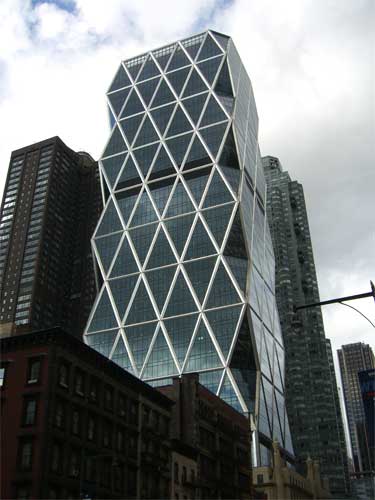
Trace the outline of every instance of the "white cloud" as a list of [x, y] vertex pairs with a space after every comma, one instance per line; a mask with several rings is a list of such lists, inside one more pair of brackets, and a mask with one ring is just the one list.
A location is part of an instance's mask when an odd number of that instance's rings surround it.
[[[73, 149], [85, 149], [95, 157], [100, 155], [108, 135], [105, 92], [120, 60], [209, 27], [232, 35], [252, 80], [260, 118], [260, 141], [263, 154], [278, 155], [286, 170], [304, 185], [309, 215], [322, 298], [355, 293], [367, 289], [370, 277], [375, 278], [373, 255], [374, 242], [373, 207], [374, 110], [373, 77], [371, 73], [371, 35], [374, 4], [371, 0], [286, 0], [282, 2], [271, 0], [238, 0], [234, 2], [207, 0], [174, 1], [86, 0], [33, 3], [29, 0], [1, 0], [0, 5], [0, 117], [0, 161], [3, 185], [11, 150], [57, 134]], [[337, 347], [340, 342], [363, 340], [373, 343], [373, 330], [363, 319], [341, 305], [324, 313], [327, 333]], [[367, 315], [374, 317], [373, 305], [364, 306]]]

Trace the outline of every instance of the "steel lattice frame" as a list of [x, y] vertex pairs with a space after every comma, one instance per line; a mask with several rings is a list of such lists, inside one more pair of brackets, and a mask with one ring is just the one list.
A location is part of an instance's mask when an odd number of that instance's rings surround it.
[[284, 402], [284, 350], [274, 293], [274, 257], [270, 234], [265, 215], [265, 183], [257, 139], [258, 121], [251, 84], [231, 39], [213, 31], [207, 32], [123, 62], [118, 70], [107, 94], [112, 130], [100, 162], [100, 168], [105, 206], [92, 240], [92, 246], [97, 264], [98, 282], [103, 282], [85, 330], [85, 342], [140, 378], [156, 385], [164, 383], [170, 377], [193, 371], [199, 371], [201, 382], [237, 409], [253, 415], [255, 424], [261, 435], [277, 438], [288, 451], [293, 452]]

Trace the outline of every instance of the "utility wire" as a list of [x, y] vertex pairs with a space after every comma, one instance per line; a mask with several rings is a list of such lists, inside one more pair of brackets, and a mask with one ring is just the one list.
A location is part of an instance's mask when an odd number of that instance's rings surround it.
[[367, 317], [360, 311], [354, 307], [350, 305], [340, 301], [339, 304], [346, 306], [354, 310], [360, 314], [363, 317], [371, 324], [374, 329], [375, 327], [374, 323], [372, 323], [370, 319]]

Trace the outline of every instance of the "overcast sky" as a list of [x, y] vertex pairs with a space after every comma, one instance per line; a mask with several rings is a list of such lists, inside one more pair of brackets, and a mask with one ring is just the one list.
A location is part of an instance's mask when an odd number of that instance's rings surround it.
[[[0, 192], [2, 192], [11, 151], [58, 134], [71, 149], [87, 151], [98, 159], [109, 134], [105, 94], [120, 60], [209, 28], [215, 29], [232, 36], [253, 83], [260, 121], [260, 145], [262, 154], [278, 156], [291, 177], [303, 184], [308, 210], [321, 297], [323, 299], [369, 291], [369, 279], [375, 280], [374, 250], [375, 246], [374, 201], [375, 169], [373, 28], [375, 20], [375, 2], [371, 0], [187, 0], [0, 0]], [[345, 343], [361, 341], [375, 345], [375, 329], [358, 314], [341, 304], [324, 308], [326, 334], [332, 341], [335, 350]], [[375, 322], [375, 304], [371, 298], [351, 303]]]

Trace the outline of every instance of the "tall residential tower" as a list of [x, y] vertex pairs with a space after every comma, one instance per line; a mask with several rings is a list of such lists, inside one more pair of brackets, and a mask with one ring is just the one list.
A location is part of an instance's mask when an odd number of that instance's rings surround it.
[[366, 429], [366, 417], [363, 402], [358, 372], [375, 368], [375, 358], [371, 347], [363, 343], [360, 342], [344, 345], [337, 351], [343, 388], [345, 406], [348, 420], [351, 445], [353, 455], [354, 467], [356, 472], [370, 471], [373, 466], [373, 458], [371, 463], [370, 449]]
[[141, 378], [155, 385], [167, 384], [171, 376], [198, 371], [200, 382], [240, 411], [251, 414], [254, 429], [253, 465], [269, 464], [272, 439], [277, 439], [283, 448], [285, 457], [292, 460], [293, 450], [284, 401], [284, 350], [274, 292], [274, 258], [271, 238], [265, 214], [265, 182], [258, 144], [258, 118], [250, 80], [231, 39], [224, 35], [209, 31], [125, 61], [120, 65], [107, 94], [113, 127], [100, 162], [102, 181], [108, 192], [106, 205], [93, 237], [93, 244], [101, 287], [86, 329], [86, 342]]
[[0, 330], [3, 335], [62, 325], [71, 332], [81, 336], [95, 297], [95, 285], [90, 240], [102, 208], [97, 163], [86, 153], [77, 153], [68, 148], [57, 136], [12, 152], [4, 193], [0, 219], [1, 246], [0, 251]]
[[276, 261], [276, 295], [285, 345], [286, 361], [286, 402], [296, 455], [305, 461], [309, 456], [320, 461], [322, 474], [328, 477], [333, 495], [340, 498], [344, 497], [349, 489], [349, 482], [346, 447], [330, 342], [325, 337], [323, 321], [320, 308], [309, 309], [295, 314], [294, 307], [306, 303], [319, 301], [319, 294], [303, 188], [297, 181], [292, 181], [288, 172], [284, 172], [278, 158], [267, 156], [262, 159], [267, 183], [267, 213], [269, 220]]

